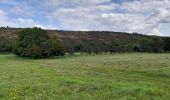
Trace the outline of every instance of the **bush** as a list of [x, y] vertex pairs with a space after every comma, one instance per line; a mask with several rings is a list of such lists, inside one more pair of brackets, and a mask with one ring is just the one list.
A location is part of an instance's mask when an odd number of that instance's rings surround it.
[[64, 49], [62, 47], [61, 43], [55, 38], [50, 38], [47, 33], [48, 32], [44, 30], [39, 28], [29, 28], [25, 29], [19, 32], [18, 37], [17, 43], [14, 51], [16, 55], [23, 57], [38, 58], [45, 58], [55, 56], [63, 56], [64, 54]]
[[57, 38], [54, 37], [50, 39], [48, 45], [49, 43], [51, 47], [51, 51], [52, 55], [59, 56], [63, 56], [65, 53], [64, 47]]

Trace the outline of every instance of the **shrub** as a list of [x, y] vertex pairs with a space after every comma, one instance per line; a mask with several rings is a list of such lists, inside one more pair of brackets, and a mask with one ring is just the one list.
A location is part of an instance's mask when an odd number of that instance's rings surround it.
[[53, 56], [63, 56], [64, 54], [64, 50], [61, 45], [61, 44], [56, 38], [54, 39], [55, 38], [50, 38], [47, 33], [48, 32], [44, 30], [39, 28], [29, 28], [25, 29], [19, 32], [18, 37], [17, 43], [14, 51], [16, 55], [23, 57], [38, 58], [45, 58]]
[[49, 42], [49, 43], [51, 47], [51, 51], [52, 55], [61, 56], [63, 56], [65, 53], [64, 47], [56, 37], [54, 37], [50, 39]]

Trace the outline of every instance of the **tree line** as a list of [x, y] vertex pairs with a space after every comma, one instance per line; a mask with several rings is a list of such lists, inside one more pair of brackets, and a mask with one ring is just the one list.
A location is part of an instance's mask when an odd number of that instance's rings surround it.
[[83, 41], [75, 43], [75, 44], [68, 48], [69, 47], [65, 47], [69, 53], [74, 54], [76, 52], [80, 52], [82, 54], [94, 54], [111, 53], [109, 54], [118, 53], [125, 53], [140, 52], [157, 53], [167, 52], [170, 51], [170, 38], [165, 38], [155, 37], [149, 37], [145, 38], [147, 37], [143, 38], [142, 38], [137, 41], [123, 40], [114, 40], [111, 42], [107, 43], [103, 42], [89, 41]]
[[[17, 40], [0, 36], [0, 52], [9, 52], [14, 53], [20, 56], [26, 57], [39, 58], [45, 58], [51, 56], [61, 56], [67, 53], [71, 54], [72, 55], [77, 52], [79, 52], [82, 54], [88, 54], [90, 55], [108, 53], [112, 54], [115, 53], [122, 53], [143, 52], [156, 53], [169, 52], [170, 50], [170, 38], [168, 37], [149, 36], [145, 36], [139, 35], [135, 33], [136, 36], [138, 36], [135, 40], [129, 39], [114, 39], [107, 41], [107, 37], [104, 37], [104, 35], [108, 35], [103, 33], [103, 37], [105, 41], [99, 41], [94, 39], [90, 40], [79, 40], [79, 41], [71, 39], [65, 39], [61, 40], [56, 37], [50, 37], [46, 31], [42, 29], [38, 28], [27, 28], [29, 29], [24, 29], [19, 32], [18, 34], [18, 38]], [[94, 35], [91, 31], [90, 34], [97, 36], [97, 32], [94, 33]], [[128, 35], [132, 37], [134, 35]]]

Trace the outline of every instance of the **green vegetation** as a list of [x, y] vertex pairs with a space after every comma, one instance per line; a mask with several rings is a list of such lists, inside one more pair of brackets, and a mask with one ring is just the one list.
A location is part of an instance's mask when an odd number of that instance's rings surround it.
[[10, 40], [5, 37], [0, 37], [0, 52], [12, 52], [15, 45], [15, 40], [12, 39]]
[[[35, 45], [27, 45], [26, 47], [20, 46], [24, 48], [19, 48], [18, 51], [25, 51], [28, 53], [18, 53], [22, 56], [32, 55], [33, 57], [40, 58], [45, 58], [43, 57], [47, 55], [53, 56], [58, 55], [62, 54], [63, 56], [64, 52], [69, 53], [72, 55], [77, 52], [81, 52], [83, 54], [87, 54], [92, 55], [96, 54], [109, 53], [111, 54], [116, 53], [120, 53], [141, 52], [157, 53], [164, 52], [170, 52], [170, 37], [149, 36], [135, 33], [130, 33], [132, 34], [126, 33], [117, 32], [97, 31], [82, 32], [76, 31], [68, 31], [48, 30], [44, 30], [40, 32], [47, 34], [45, 35], [46, 37], [48, 33], [48, 38], [52, 38], [51, 37], [55, 38], [54, 40], [46, 42], [40, 43], [44, 46], [41, 48], [35, 42]], [[6, 27], [8, 28], [0, 28], [0, 52], [12, 52], [15, 46], [15, 43], [18, 38], [22, 39], [23, 37], [21, 38], [17, 36], [18, 31], [19, 32], [23, 34], [25, 29], [20, 29], [10, 28]], [[36, 36], [35, 35], [31, 33], [27, 35], [37, 42], [41, 36], [39, 36], [43, 34], [38, 34], [36, 39], [32, 37]], [[56, 48], [52, 48], [54, 44], [56, 45], [63, 44], [64, 49], [62, 46], [56, 46], [59, 47], [58, 50], [54, 50]], [[30, 40], [24, 40], [22, 44], [27, 44], [31, 42]], [[41, 55], [43, 54], [39, 52], [41, 51], [46, 53], [42, 56], [40, 57], [35, 57]], [[35, 32], [34, 29], [29, 29], [34, 32]], [[33, 51], [34, 55], [29, 53]], [[48, 52], [52, 50], [51, 49], [53, 49], [53, 52]], [[40, 50], [39, 49], [44, 49], [44, 51]], [[59, 52], [54, 52], [57, 51]]]
[[0, 55], [0, 99], [3, 100], [169, 100], [170, 96], [170, 54], [154, 54], [137, 53], [133, 54], [126, 54], [104, 55], [98, 55], [94, 56], [84, 55], [82, 56], [77, 54], [74, 56], [70, 56], [66, 55], [55, 59], [44, 59], [36, 60], [26, 59], [20, 58], [14, 55]]
[[112, 42], [107, 43], [103, 42], [91, 41], [85, 41], [76, 43], [73, 47], [73, 49], [68, 49], [67, 51], [69, 52], [71, 50], [72, 54], [74, 49], [75, 52], [79, 52], [87, 54], [93, 54], [110, 53], [123, 53], [140, 52], [145, 52], [156, 53], [160, 53], [170, 51], [167, 49], [165, 49], [165, 47], [169, 47], [170, 45], [168, 44], [165, 45], [163, 38], [157, 37], [142, 37], [135, 41], [129, 40], [112, 40]]
[[17, 39], [16, 47], [14, 51], [16, 55], [23, 57], [38, 58], [45, 58], [53, 56], [63, 56], [64, 54], [64, 49], [62, 47], [60, 42], [55, 38], [50, 38], [50, 36], [48, 36], [47, 31], [44, 30], [40, 28], [27, 28], [29, 29], [25, 29], [19, 32], [18, 41]]

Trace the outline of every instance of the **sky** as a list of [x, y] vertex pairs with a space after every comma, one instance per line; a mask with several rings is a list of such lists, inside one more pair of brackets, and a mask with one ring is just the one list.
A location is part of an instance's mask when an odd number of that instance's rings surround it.
[[0, 26], [6, 26], [19, 28], [32, 27], [40, 27], [46, 29], [68, 30], [81, 31], [107, 31], [130, 32], [134, 32], [142, 34], [153, 35], [166, 36], [170, 36], [170, 0], [0, 0]]

